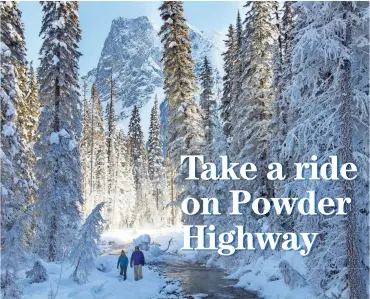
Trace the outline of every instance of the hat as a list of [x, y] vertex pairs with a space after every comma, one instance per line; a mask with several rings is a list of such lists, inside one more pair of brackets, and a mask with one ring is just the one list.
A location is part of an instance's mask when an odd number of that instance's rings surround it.
[[135, 246], [135, 250], [140, 248], [139, 247], [139, 246]]

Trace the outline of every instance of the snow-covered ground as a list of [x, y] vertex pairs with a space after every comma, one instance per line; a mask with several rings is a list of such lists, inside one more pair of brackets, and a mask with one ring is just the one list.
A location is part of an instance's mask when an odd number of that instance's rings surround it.
[[[67, 262], [63, 265], [54, 263], [49, 263], [45, 264], [49, 277], [47, 282], [30, 284], [25, 281], [24, 290], [24, 298], [33, 299], [48, 299], [50, 292], [57, 293], [56, 299], [83, 299], [94, 298], [115, 299], [119, 298], [132, 299], [142, 299], [155, 298], [166, 284], [165, 278], [157, 273], [143, 266], [143, 280], [135, 281], [133, 277], [133, 269], [129, 267], [127, 275], [128, 277], [126, 281], [118, 281], [119, 271], [116, 267], [117, 260], [117, 256], [106, 255], [98, 257], [97, 262], [109, 266], [108, 272], [101, 272], [95, 268], [89, 278], [89, 282], [83, 285], [76, 284], [70, 277], [73, 270], [69, 266]], [[62, 272], [59, 284], [59, 279], [62, 265]]]

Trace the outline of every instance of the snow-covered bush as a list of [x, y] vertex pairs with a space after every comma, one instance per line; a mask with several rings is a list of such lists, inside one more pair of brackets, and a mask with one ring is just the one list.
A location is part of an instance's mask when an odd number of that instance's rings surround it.
[[87, 282], [87, 278], [89, 274], [94, 267], [95, 259], [99, 252], [97, 244], [101, 234], [103, 226], [104, 220], [101, 215], [101, 211], [105, 202], [101, 202], [103, 203], [98, 204], [87, 218], [81, 229], [79, 233], [80, 237], [76, 244], [71, 252], [70, 257], [71, 263], [75, 269], [72, 275], [73, 279], [78, 283], [83, 284]]
[[48, 279], [48, 275], [45, 268], [41, 262], [39, 260], [35, 262], [32, 269], [28, 271], [26, 271], [26, 277], [30, 279], [29, 283], [40, 283], [45, 281]]

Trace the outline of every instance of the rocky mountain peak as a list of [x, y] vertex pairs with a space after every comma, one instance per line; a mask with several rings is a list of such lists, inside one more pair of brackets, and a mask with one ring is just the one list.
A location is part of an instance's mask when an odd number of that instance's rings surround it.
[[[89, 72], [85, 79], [91, 83], [96, 81], [100, 97], [104, 103], [110, 98], [110, 87], [107, 80], [111, 75], [111, 71], [116, 84], [116, 112], [121, 119], [125, 119], [129, 116], [133, 106], [143, 107], [153, 98], [155, 93], [163, 94], [163, 77], [161, 61], [162, 51], [162, 46], [157, 32], [149, 18], [144, 16], [131, 19], [120, 17], [113, 20], [110, 31], [105, 41], [104, 46], [97, 67], [93, 70]], [[200, 31], [189, 24], [189, 34], [193, 47], [192, 56], [195, 62], [194, 70], [198, 74], [204, 55], [210, 56], [212, 62], [212, 56], [220, 56], [221, 52], [212, 40], [208, 38]]]

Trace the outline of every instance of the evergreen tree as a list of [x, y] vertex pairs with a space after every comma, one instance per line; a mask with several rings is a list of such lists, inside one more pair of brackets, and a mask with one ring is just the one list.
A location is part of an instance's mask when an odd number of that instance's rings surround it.
[[22, 290], [18, 275], [21, 266], [24, 262], [27, 250], [26, 245], [26, 232], [30, 218], [30, 199], [32, 195], [34, 182], [29, 167], [29, 157], [26, 152], [26, 146], [25, 141], [21, 133], [17, 114], [20, 109], [26, 93], [26, 89], [24, 85], [26, 65], [26, 52], [23, 31], [23, 25], [21, 21], [21, 13], [16, 2], [0, 2], [0, 8], [1, 20], [0, 25], [1, 33], [0, 60], [1, 94], [0, 92], [1, 106], [1, 220], [1, 292], [2, 298], [16, 299], [21, 298]]
[[[246, 61], [244, 58], [243, 51], [248, 46], [243, 44], [248, 41], [243, 35], [243, 28], [241, 20], [240, 13], [238, 12], [236, 23], [235, 34], [234, 38], [235, 42], [235, 47], [233, 51], [230, 51], [229, 55], [233, 55], [234, 57], [229, 59], [232, 59], [233, 63], [230, 62], [229, 79], [232, 83], [230, 86], [230, 97], [229, 101], [233, 104], [229, 105], [229, 110], [235, 107], [234, 103], [238, 103], [243, 100], [241, 100], [242, 87], [243, 76], [243, 72], [247, 66]], [[224, 127], [228, 143], [229, 148], [231, 141], [235, 136], [233, 136], [233, 129], [231, 125], [232, 121], [225, 123]], [[248, 23], [248, 15], [244, 22], [244, 23]], [[229, 116], [231, 112], [229, 111], [225, 116]]]
[[132, 110], [132, 114], [129, 125], [129, 130], [128, 134], [130, 139], [130, 143], [132, 164], [132, 169], [136, 190], [136, 207], [139, 209], [140, 213], [136, 215], [135, 224], [145, 223], [151, 223], [155, 222], [157, 213], [156, 212], [156, 206], [152, 195], [151, 184], [148, 171], [148, 161], [147, 154], [145, 150], [144, 139], [143, 133], [141, 128], [139, 111], [136, 104]]
[[292, 55], [292, 68], [291, 79], [285, 92], [291, 100], [289, 114], [294, 113], [293, 121], [289, 128], [284, 144], [282, 156], [308, 162], [312, 155], [316, 155], [318, 165], [325, 163], [330, 156], [338, 155], [341, 164], [355, 161], [359, 169], [360, 179], [356, 181], [326, 182], [307, 182], [303, 184], [296, 181], [288, 186], [299, 197], [306, 193], [306, 189], [313, 188], [318, 197], [334, 197], [339, 195], [352, 198], [351, 206], [346, 217], [328, 216], [309, 217], [305, 216], [298, 217], [294, 229], [298, 231], [317, 231], [321, 237], [316, 244], [317, 249], [307, 258], [306, 262], [309, 272], [308, 281], [314, 286], [318, 296], [323, 296], [329, 292], [334, 296], [340, 296], [345, 293], [349, 294], [349, 298], [366, 298], [366, 287], [363, 277], [367, 276], [368, 262], [365, 257], [364, 248], [368, 246], [368, 239], [359, 239], [359, 234], [368, 232], [368, 207], [365, 207], [363, 198], [368, 198], [368, 192], [364, 186], [368, 184], [368, 163], [363, 162], [369, 158], [369, 151], [362, 146], [368, 139], [367, 128], [369, 124], [368, 114], [369, 110], [369, 103], [364, 96], [368, 97], [369, 88], [368, 83], [364, 84], [368, 66], [359, 62], [364, 60], [369, 50], [369, 43], [353, 43], [354, 40], [368, 39], [368, 3], [334, 2], [329, 3], [313, 2], [300, 4], [296, 6], [297, 18]]
[[176, 209], [174, 204], [176, 199], [175, 198], [175, 193], [174, 176], [175, 178], [174, 170], [175, 170], [171, 163], [170, 159], [167, 155], [167, 140], [166, 140], [168, 124], [167, 114], [168, 108], [168, 101], [162, 101], [159, 107], [160, 113], [160, 131], [161, 135], [162, 153], [164, 160], [165, 173], [167, 190], [169, 191], [169, 201], [171, 206], [170, 208], [171, 212], [170, 219], [171, 224], [174, 225], [176, 221]]
[[91, 89], [91, 101], [89, 102], [85, 96], [82, 126], [82, 137], [80, 141], [82, 168], [83, 166], [83, 175], [85, 202], [85, 214], [90, 213], [93, 208], [106, 196], [106, 163], [107, 158], [106, 147], [106, 139], [104, 125], [102, 106], [98, 94], [96, 84], [94, 83]]
[[233, 25], [230, 25], [226, 37], [225, 43], [226, 51], [222, 54], [224, 58], [224, 67], [223, 88], [223, 92], [221, 108], [221, 115], [223, 123], [223, 131], [226, 137], [230, 139], [232, 128], [232, 122], [230, 116], [230, 108], [232, 97], [232, 84], [234, 83], [232, 79], [232, 73], [234, 69], [236, 61], [235, 62], [236, 57], [237, 45], [235, 38], [235, 31]]
[[104, 220], [101, 214], [101, 211], [104, 205], [104, 201], [96, 206], [87, 218], [85, 222], [82, 226], [79, 232], [79, 238], [71, 252], [70, 259], [71, 263], [74, 268], [73, 272], [72, 277], [74, 281], [80, 284], [85, 284], [88, 280], [89, 273], [95, 268], [95, 260], [99, 253], [99, 250], [97, 244], [100, 238], [102, 232]]
[[79, 98], [78, 71], [78, 60], [81, 55], [78, 51], [78, 43], [81, 38], [78, 15], [78, 2], [41, 2], [43, 13], [41, 33], [43, 42], [40, 52], [41, 59], [38, 73], [40, 85], [39, 101], [42, 108], [38, 130], [39, 138], [35, 146], [36, 155], [40, 158], [36, 161], [36, 173], [39, 180], [37, 203], [38, 222], [36, 247], [40, 256], [51, 261], [60, 260], [73, 242], [80, 223], [80, 206], [83, 202], [81, 188], [81, 168], [77, 141], [81, 134], [81, 103]]
[[203, 110], [205, 122], [205, 139], [208, 144], [212, 144], [215, 136], [215, 129], [217, 118], [217, 104], [214, 95], [213, 91], [214, 85], [214, 81], [212, 68], [206, 56], [204, 60], [201, 71], [200, 79], [202, 90], [200, 97], [200, 105]]
[[[177, 171], [180, 161], [180, 156], [186, 154], [200, 154], [204, 143], [204, 133], [202, 129], [202, 122], [203, 118], [200, 108], [192, 98], [196, 87], [195, 77], [193, 71], [193, 62], [190, 55], [191, 51], [191, 46], [185, 19], [183, 15], [183, 5], [181, 1], [165, 1], [159, 8], [161, 17], [164, 22], [160, 30], [161, 40], [164, 48], [162, 61], [164, 66], [164, 75], [165, 79], [164, 88], [168, 104], [168, 120], [170, 125], [167, 132], [167, 152], [173, 168], [175, 169], [174, 173], [178, 173], [177, 177], [175, 181], [178, 194], [177, 199], [180, 202], [187, 195], [189, 195], [188, 191], [191, 190], [195, 198], [199, 192], [199, 187], [197, 182], [188, 182], [183, 179], [186, 174], [186, 164]], [[191, 218], [193, 223], [202, 223], [201, 217], [198, 215], [184, 220], [189, 222]]]
[[[283, 7], [283, 16], [281, 20], [279, 18], [279, 12], [276, 4], [275, 10], [277, 29], [279, 34], [276, 44], [275, 42], [274, 65], [274, 78], [275, 100], [273, 108], [273, 116], [270, 126], [272, 133], [269, 152], [270, 160], [273, 161], [279, 161], [283, 166], [284, 173], [289, 180], [291, 172], [289, 170], [292, 166], [287, 158], [283, 159], [281, 156], [281, 152], [284, 146], [284, 142], [289, 128], [288, 117], [288, 113], [290, 102], [289, 98], [285, 92], [286, 87], [291, 77], [291, 54], [293, 39], [293, 24], [292, 1], [285, 1]], [[286, 182], [274, 181], [274, 191], [277, 196], [280, 193], [284, 192], [283, 187]], [[279, 217], [281, 221], [285, 221], [284, 217]]]
[[166, 182], [162, 149], [158, 109], [158, 100], [156, 96], [151, 112], [149, 132], [148, 147], [148, 170], [150, 179], [152, 183], [153, 189], [153, 195], [155, 199], [156, 208], [160, 213], [163, 223], [166, 219], [167, 212], [166, 207]]
[[2, 129], [1, 148], [2, 152], [1, 201], [2, 207], [1, 228], [3, 232], [11, 228], [18, 216], [22, 214], [27, 207], [28, 199], [32, 191], [32, 182], [30, 173], [28, 167], [28, 157], [26, 154], [25, 143], [16, 122], [18, 107], [24, 98], [26, 90], [21, 89], [18, 70], [24, 68], [26, 64], [25, 55], [25, 44], [23, 36], [23, 26], [20, 19], [21, 14], [16, 3], [11, 2], [1, 3], [1, 33], [2, 37], [1, 52], [1, 73], [2, 77], [1, 110], [1, 123]]
[[23, 291], [18, 274], [27, 260], [27, 254], [28, 248], [26, 248], [25, 237], [25, 233], [29, 224], [30, 214], [28, 210], [24, 215], [20, 216], [11, 228], [2, 234], [2, 250], [1, 255], [2, 259], [1, 268], [1, 298], [12, 299], [20, 299]]
[[[113, 171], [115, 162], [114, 159], [114, 144], [115, 140], [114, 139], [116, 135], [116, 126], [115, 103], [114, 99], [116, 92], [115, 80], [113, 78], [113, 68], [111, 71], [111, 76], [109, 80], [107, 80], [110, 86], [110, 98], [108, 103], [106, 107], [106, 115], [105, 117], [107, 125], [107, 130], [106, 134], [107, 138], [106, 144], [107, 152], [108, 174]], [[114, 179], [110, 176], [108, 176], [107, 188], [108, 194], [111, 193], [112, 185], [111, 179]]]
[[92, 133], [94, 144], [92, 151], [94, 159], [91, 163], [93, 170], [93, 192], [97, 198], [104, 196], [106, 192], [106, 184], [107, 178], [106, 171], [107, 159], [107, 155], [104, 124], [103, 111], [101, 102], [97, 91], [97, 87], [95, 82], [92, 87], [91, 101], [93, 106], [91, 123], [92, 129]]
[[[255, 163], [259, 169], [263, 169], [267, 161], [267, 147], [270, 135], [268, 129], [268, 125], [271, 119], [273, 99], [273, 90], [272, 85], [273, 81], [272, 66], [273, 40], [276, 30], [272, 20], [271, 14], [274, 8], [274, 3], [266, 2], [250, 2], [247, 4], [250, 9], [246, 17], [246, 27], [243, 34], [243, 39], [242, 57], [244, 69], [242, 80], [242, 93], [238, 99], [232, 105], [232, 117], [235, 121], [235, 125], [233, 128], [233, 134], [232, 151], [233, 156], [240, 161], [246, 159]], [[267, 182], [259, 181], [255, 180], [255, 192], [258, 196], [267, 195]], [[263, 180], [262, 175], [259, 179]]]
[[131, 152], [133, 164], [133, 172], [136, 184], [140, 179], [141, 174], [140, 172], [144, 170], [143, 167], [145, 161], [146, 155], [144, 141], [144, 136], [142, 131], [140, 122], [141, 122], [139, 110], [135, 104], [133, 109], [129, 125], [129, 133]]
[[38, 86], [36, 73], [34, 71], [33, 66], [31, 61], [28, 77], [28, 91], [24, 102], [26, 103], [27, 111], [27, 119], [24, 130], [26, 132], [25, 137], [27, 143], [36, 142], [36, 132], [40, 111], [40, 107], [38, 99], [38, 91], [39, 87]]
[[114, 184], [114, 197], [112, 219], [108, 219], [112, 222], [112, 227], [117, 229], [125, 227], [132, 227], [133, 215], [135, 214], [136, 196], [135, 184], [132, 172], [132, 166], [130, 163], [131, 159], [127, 159], [127, 138], [122, 129], [117, 131], [117, 135], [115, 139], [115, 155], [116, 166], [114, 170], [115, 183]]
[[242, 45], [242, 37], [243, 31], [242, 20], [240, 15], [240, 11], [238, 9], [236, 24], [236, 39], [237, 49], [241, 49]]
[[89, 202], [87, 196], [91, 188], [89, 179], [90, 169], [91, 164], [90, 163], [91, 158], [90, 154], [90, 150], [91, 136], [90, 137], [91, 129], [91, 113], [90, 102], [89, 102], [86, 94], [87, 92], [87, 85], [84, 81], [84, 97], [82, 119], [82, 133], [79, 144], [80, 146], [81, 166], [83, 178], [82, 176], [82, 188], [85, 200], [84, 211], [86, 215], [87, 210], [86, 206]]
[[[273, 100], [274, 100], [272, 62], [273, 46], [275, 31], [275, 26], [272, 19], [272, 14], [274, 7], [274, 2], [248, 2], [248, 12], [246, 16], [242, 47], [240, 53], [243, 73], [240, 81], [242, 86], [240, 95], [232, 99], [231, 113], [231, 117], [234, 121], [231, 135], [232, 139], [230, 145], [230, 153], [233, 159], [242, 163], [249, 161], [253, 163], [263, 172], [255, 180], [246, 182], [235, 182], [234, 188], [247, 189], [253, 191], [252, 198], [263, 197], [271, 198], [271, 186], [266, 178], [267, 162], [267, 152], [270, 138], [269, 125], [271, 119]], [[262, 220], [257, 219], [253, 213], [246, 209], [243, 217], [238, 217], [238, 221], [242, 222], [249, 231], [260, 231], [266, 219]], [[261, 255], [261, 251], [249, 252], [245, 257], [247, 261], [251, 261]]]

